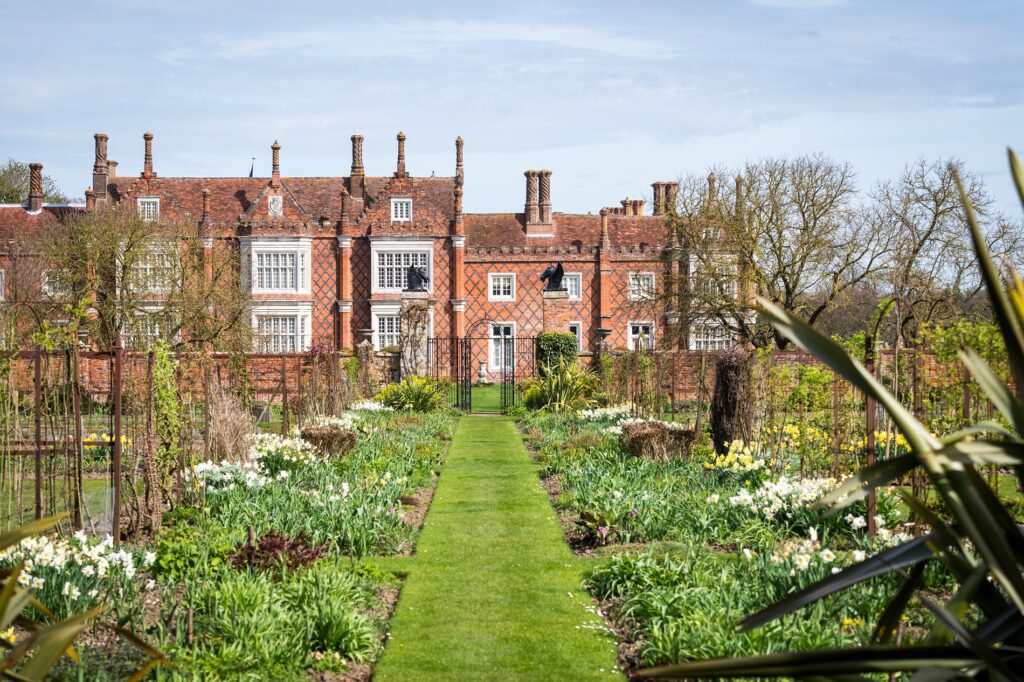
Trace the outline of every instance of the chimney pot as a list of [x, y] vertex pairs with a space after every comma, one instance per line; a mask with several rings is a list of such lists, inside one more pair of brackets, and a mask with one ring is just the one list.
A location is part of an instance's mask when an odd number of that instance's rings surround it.
[[539, 202], [540, 222], [547, 225], [552, 224], [552, 218], [551, 187], [550, 182], [552, 171], [547, 169], [539, 171]]
[[523, 173], [526, 178], [526, 188], [525, 217], [527, 225], [534, 224], [539, 222], [539, 206], [538, 202], [539, 182], [539, 171], [535, 170], [528, 170]]
[[100, 200], [104, 200], [107, 192], [108, 176], [107, 146], [108, 140], [108, 135], [101, 133], [94, 134], [95, 146], [95, 159], [93, 171], [93, 190], [96, 198]]
[[210, 215], [210, 189], [202, 189], [202, 222], [205, 223], [209, 221]]
[[364, 175], [363, 156], [363, 136], [358, 134], [351, 135], [352, 149], [352, 160], [350, 176], [360, 176]]
[[463, 151], [464, 143], [463, 138], [460, 136], [455, 139], [456, 151], [456, 185], [460, 187], [464, 184]]
[[655, 182], [651, 184], [653, 191], [653, 214], [656, 216], [662, 215], [665, 211], [665, 189], [666, 183], [662, 182]]
[[280, 144], [275, 140], [271, 147], [272, 151], [272, 172], [271, 185], [275, 190], [280, 186]]
[[29, 211], [36, 212], [41, 211], [43, 201], [42, 178], [42, 164], [38, 163], [29, 163], [30, 175], [28, 202]]
[[148, 178], [156, 177], [156, 175], [153, 171], [153, 166], [152, 143], [154, 137], [153, 133], [148, 131], [143, 134], [145, 151], [144, 156], [144, 164], [143, 177]]
[[679, 182], [665, 182], [663, 191], [664, 193], [664, 212], [670, 215], [674, 215], [676, 212], [676, 204]]
[[115, 160], [107, 160], [108, 177], [113, 178], [117, 177], [117, 172], [118, 162]]
[[406, 176], [405, 151], [405, 143], [406, 137], [404, 133], [400, 131], [397, 135], [397, 160], [396, 177], [402, 178]]

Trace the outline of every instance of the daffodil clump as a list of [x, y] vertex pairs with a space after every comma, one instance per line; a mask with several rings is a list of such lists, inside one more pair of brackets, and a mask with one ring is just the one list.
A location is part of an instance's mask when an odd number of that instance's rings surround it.
[[349, 409], [355, 412], [393, 412], [394, 409], [378, 401], [366, 400], [353, 403]]
[[[904, 435], [900, 433], [881, 431], [874, 431], [876, 453], [884, 453], [887, 449], [892, 456], [904, 454], [910, 451], [910, 446]], [[864, 452], [867, 446], [867, 440], [866, 436], [855, 441], [851, 441], [842, 446], [844, 451], [853, 454], [859, 454]]]
[[617, 423], [624, 419], [628, 418], [632, 413], [632, 407], [629, 405], [617, 405], [598, 408], [580, 410], [577, 414], [579, 420], [585, 422], [610, 422]]
[[310, 422], [309, 426], [318, 428], [341, 429], [352, 431], [356, 429], [356, 416], [350, 413], [346, 412], [338, 416], [326, 415], [322, 415], [317, 417]]
[[775, 481], [767, 481], [761, 486], [751, 492], [744, 488], [735, 495], [730, 497], [729, 501], [733, 506], [744, 507], [770, 520], [780, 517], [792, 517], [796, 511], [807, 508], [835, 487], [836, 481], [831, 478], [811, 478], [803, 479], [784, 476]]
[[631, 425], [652, 424], [659, 424], [664, 426], [667, 430], [680, 432], [688, 430], [687, 425], [679, 422], [671, 422], [649, 418], [638, 418], [630, 417], [621, 420], [614, 424], [603, 429], [604, 432], [611, 435], [621, 435], [624, 428]]
[[738, 439], [729, 443], [729, 447], [726, 453], [717, 455], [713, 461], [705, 464], [705, 468], [711, 470], [731, 471], [742, 474], [746, 474], [765, 471], [775, 464], [775, 460], [762, 446], [760, 442], [748, 443]]
[[70, 539], [46, 535], [27, 537], [19, 543], [0, 552], [0, 567], [11, 568], [20, 564], [24, 567], [18, 576], [18, 583], [35, 591], [35, 597], [59, 619], [87, 610], [101, 603], [125, 602], [137, 593], [142, 570], [149, 568], [155, 559], [153, 552], [114, 547], [113, 540], [109, 535], [101, 540], [78, 530]]

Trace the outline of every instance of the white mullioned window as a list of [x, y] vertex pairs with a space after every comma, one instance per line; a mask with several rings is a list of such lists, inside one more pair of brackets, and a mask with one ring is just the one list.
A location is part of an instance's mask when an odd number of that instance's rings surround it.
[[412, 220], [412, 198], [393, 198], [391, 201], [391, 218], [392, 222], [408, 222]]
[[308, 316], [301, 314], [269, 314], [256, 316], [258, 341], [260, 351], [267, 353], [288, 353], [301, 352], [307, 348], [307, 332]]
[[172, 254], [158, 250], [150, 250], [140, 256], [133, 268], [137, 284], [147, 290], [156, 292], [168, 290], [174, 280], [175, 264], [175, 259]]
[[563, 280], [563, 285], [566, 287], [570, 301], [582, 301], [582, 275], [579, 273], [565, 273]]
[[689, 349], [694, 350], [726, 350], [732, 346], [733, 341], [731, 332], [726, 326], [718, 322], [708, 322], [702, 321], [691, 324], [689, 332]]
[[489, 300], [496, 301], [515, 301], [515, 275], [508, 273], [489, 273]]
[[650, 322], [629, 322], [629, 329], [628, 348], [631, 350], [648, 349], [654, 349], [654, 325]]
[[254, 258], [255, 271], [254, 276], [254, 290], [261, 291], [294, 291], [300, 289], [300, 283], [305, 280], [306, 254], [295, 251], [263, 251], [255, 253]]
[[401, 319], [400, 315], [381, 314], [376, 316], [376, 326], [375, 330], [376, 336], [375, 349], [380, 350], [390, 347], [398, 347], [401, 343]]
[[655, 293], [655, 277], [654, 273], [648, 272], [633, 272], [628, 274], [627, 285], [628, 300], [637, 301], [653, 300]]
[[738, 268], [734, 262], [725, 261], [702, 263], [695, 258], [691, 258], [690, 267], [691, 290], [696, 297], [711, 301], [723, 299], [733, 301], [737, 299]]
[[155, 197], [137, 197], [137, 211], [140, 217], [146, 221], [155, 221], [159, 219], [160, 208], [159, 203], [159, 198]]
[[43, 294], [49, 297], [55, 297], [63, 293], [63, 280], [62, 273], [58, 270], [50, 270], [43, 271], [41, 287]]
[[413, 265], [427, 268], [428, 278], [431, 274], [429, 268], [429, 253], [420, 251], [382, 251], [377, 253], [377, 264], [376, 281], [377, 289], [390, 290], [401, 290], [407, 288], [407, 280], [408, 268]]

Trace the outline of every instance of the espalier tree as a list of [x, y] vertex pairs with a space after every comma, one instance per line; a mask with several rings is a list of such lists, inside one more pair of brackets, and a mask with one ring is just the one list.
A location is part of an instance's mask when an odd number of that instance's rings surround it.
[[[933, 433], [843, 348], [776, 304], [760, 299], [760, 310], [782, 334], [823, 361], [883, 407], [908, 442], [909, 451], [861, 470], [817, 503], [826, 514], [834, 514], [913, 471], [923, 469], [952, 519], [947, 522], [931, 511], [922, 500], [900, 490], [903, 501], [931, 527], [927, 534], [883, 551], [822, 580], [741, 621], [741, 630], [754, 629], [852, 586], [883, 575], [897, 573], [903, 581], [875, 624], [871, 645], [857, 648], [797, 652], [691, 662], [641, 671], [638, 678], [783, 677], [847, 680], [883, 673], [913, 673], [914, 680], [980, 679], [1024, 681], [1024, 533], [978, 470], [988, 465], [1012, 468], [1024, 483], [1024, 284], [1016, 273], [1005, 288], [986, 244], [969, 197], [955, 169], [951, 168], [964, 208], [976, 259], [1005, 348], [1011, 383], [1003, 382], [977, 351], [966, 346], [958, 351], [959, 358], [996, 408], [1002, 420], [981, 422], [944, 436]], [[897, 641], [898, 624], [914, 601], [934, 615], [930, 631], [912, 641]], [[922, 589], [926, 564], [939, 561], [954, 578], [958, 587], [949, 595], [937, 595]], [[1009, 160], [1016, 187], [1024, 205], [1024, 168], [1011, 150]]]

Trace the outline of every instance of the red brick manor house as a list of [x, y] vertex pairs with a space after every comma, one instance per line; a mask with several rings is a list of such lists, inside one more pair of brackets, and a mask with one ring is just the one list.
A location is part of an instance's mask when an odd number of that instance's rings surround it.
[[[84, 206], [43, 204], [40, 165], [34, 163], [28, 203], [0, 206], [0, 240], [40, 231], [71, 211], [88, 211], [101, 204], [130, 204], [146, 219], [190, 221], [200, 226], [205, 248], [228, 246], [239, 249], [244, 285], [251, 287], [253, 323], [262, 352], [301, 352], [315, 342], [346, 352], [367, 339], [378, 349], [398, 344], [400, 303], [408, 265], [424, 266], [429, 274], [428, 299], [430, 336], [472, 337], [533, 336], [545, 329], [540, 273], [551, 263], [563, 263], [568, 300], [561, 320], [551, 323], [577, 335], [582, 353], [593, 352], [602, 341], [614, 349], [663, 344], [665, 327], [678, 321], [656, 293], [686, 269], [681, 246], [670, 241], [665, 207], [674, 206], [677, 182], [653, 182], [653, 212], [645, 216], [643, 200], [622, 200], [619, 206], [584, 215], [553, 211], [551, 170], [526, 170], [525, 205], [520, 213], [463, 213], [463, 140], [455, 140], [455, 169], [452, 177], [411, 177], [406, 171], [404, 134], [398, 133], [396, 168], [388, 175], [368, 175], [363, 164], [363, 136], [353, 134], [351, 168], [346, 177], [285, 177], [280, 172], [280, 144], [272, 144], [272, 177], [162, 177], [154, 170], [151, 133], [145, 133], [143, 172], [133, 176], [118, 175], [116, 162], [107, 158], [107, 135], [95, 134], [95, 164]], [[724, 347], [729, 339], [723, 328], [694, 320], [682, 345], [696, 350]]]

